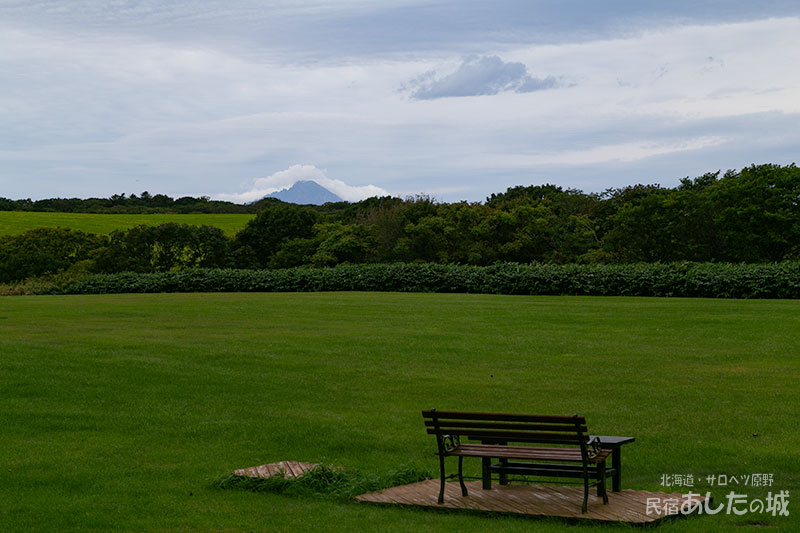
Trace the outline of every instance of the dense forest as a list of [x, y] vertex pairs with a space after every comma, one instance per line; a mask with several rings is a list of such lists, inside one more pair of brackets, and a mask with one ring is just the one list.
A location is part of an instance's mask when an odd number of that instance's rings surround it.
[[248, 206], [187, 197], [175, 200], [163, 195], [117, 195], [108, 199], [0, 200], [0, 209], [87, 212], [247, 212], [252, 209], [256, 216], [232, 239], [213, 226], [196, 227], [173, 223], [139, 227], [98, 236], [64, 228], [30, 230], [20, 235], [0, 237], [0, 283], [66, 271], [75, 273], [164, 272], [196, 267], [261, 269], [370, 263], [419, 263], [490, 265], [500, 262], [568, 264], [613, 263], [725, 262], [764, 263], [800, 259], [800, 170], [793, 164], [785, 166], [767, 164], [683, 179], [678, 186], [636, 185], [592, 194], [553, 185], [519, 186], [494, 194], [481, 203], [440, 203], [422, 195], [404, 199], [392, 197], [372, 198], [356, 203], [339, 202], [322, 206], [300, 206], [269, 198]]

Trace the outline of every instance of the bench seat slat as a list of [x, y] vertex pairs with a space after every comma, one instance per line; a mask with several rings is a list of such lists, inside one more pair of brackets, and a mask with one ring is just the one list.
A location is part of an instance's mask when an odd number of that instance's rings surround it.
[[[557, 433], [553, 432], [547, 433], [516, 431], [488, 430], [467, 428], [451, 428], [443, 429], [437, 432], [435, 428], [428, 428], [427, 433], [432, 435], [443, 434], [465, 436], [477, 439], [484, 438], [505, 439], [509, 441], [514, 441], [520, 439], [533, 442], [556, 442], [566, 444], [572, 443], [578, 445], [580, 441], [576, 432], [568, 433], [569, 432]], [[588, 436], [584, 435], [583, 441], [586, 442]]]
[[[581, 449], [572, 448], [550, 448], [526, 446], [518, 446], [471, 444], [462, 444], [453, 450], [447, 451], [446, 455], [470, 457], [487, 457], [547, 461], [558, 461], [582, 463]], [[610, 454], [612, 450], [602, 450], [596, 456], [588, 459], [589, 463], [596, 464], [605, 460]]]
[[[443, 411], [435, 410], [435, 417], [440, 420], [444, 419], [465, 420], [482, 420], [518, 422], [570, 424], [574, 427], [576, 421], [582, 425], [586, 424], [585, 417], [579, 416], [528, 415], [501, 413], [485, 413], [465, 412]], [[434, 418], [434, 413], [430, 410], [422, 410], [423, 418]]]
[[[465, 428], [486, 429], [509, 430], [531, 431], [540, 432], [566, 432], [575, 434], [576, 430], [575, 424], [541, 424], [497, 422], [498, 423], [488, 422], [462, 421], [440, 420], [435, 421], [431, 420], [425, 420], [425, 426], [429, 428], [434, 428], [437, 426], [442, 429], [453, 428]], [[587, 427], [583, 425], [579, 427], [583, 433], [588, 433]]]

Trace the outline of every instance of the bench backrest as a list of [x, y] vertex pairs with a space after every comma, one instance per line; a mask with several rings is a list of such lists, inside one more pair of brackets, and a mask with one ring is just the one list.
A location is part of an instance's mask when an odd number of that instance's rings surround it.
[[439, 440], [446, 436], [455, 437], [465, 437], [471, 440], [480, 440], [486, 442], [520, 442], [555, 445], [578, 445], [583, 450], [589, 437], [585, 418], [577, 415], [567, 416], [535, 415], [441, 411], [430, 409], [422, 412], [428, 434], [436, 435]]

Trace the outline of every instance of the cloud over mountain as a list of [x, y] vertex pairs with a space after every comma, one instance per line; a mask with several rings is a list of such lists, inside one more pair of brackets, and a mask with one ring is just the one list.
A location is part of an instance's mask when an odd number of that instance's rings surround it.
[[256, 178], [248, 190], [240, 193], [221, 193], [213, 196], [218, 199], [236, 202], [250, 202], [258, 200], [268, 195], [292, 187], [297, 181], [313, 181], [332, 192], [345, 201], [354, 202], [375, 196], [389, 196], [388, 191], [374, 185], [358, 186], [351, 186], [340, 180], [329, 178], [324, 171], [313, 165], [305, 165], [295, 164], [286, 169], [275, 173], [265, 178]]
[[499, 56], [474, 56], [464, 60], [456, 71], [442, 76], [435, 70], [428, 71], [408, 83], [408, 88], [412, 89], [411, 97], [418, 100], [430, 100], [439, 98], [490, 95], [508, 91], [520, 93], [532, 92], [556, 87], [558, 83], [554, 77], [536, 78], [532, 77], [523, 63], [515, 62], [504, 62]]

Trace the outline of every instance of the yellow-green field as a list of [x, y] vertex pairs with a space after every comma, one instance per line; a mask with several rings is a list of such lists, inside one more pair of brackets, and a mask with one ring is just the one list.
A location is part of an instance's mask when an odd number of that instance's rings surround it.
[[99, 234], [107, 234], [119, 229], [126, 229], [142, 224], [154, 225], [171, 222], [200, 226], [205, 225], [215, 226], [223, 230], [228, 236], [232, 236], [242, 229], [254, 215], [250, 214], [96, 214], [45, 212], [0, 211], [0, 236], [20, 234], [29, 229], [40, 227], [64, 227]]

